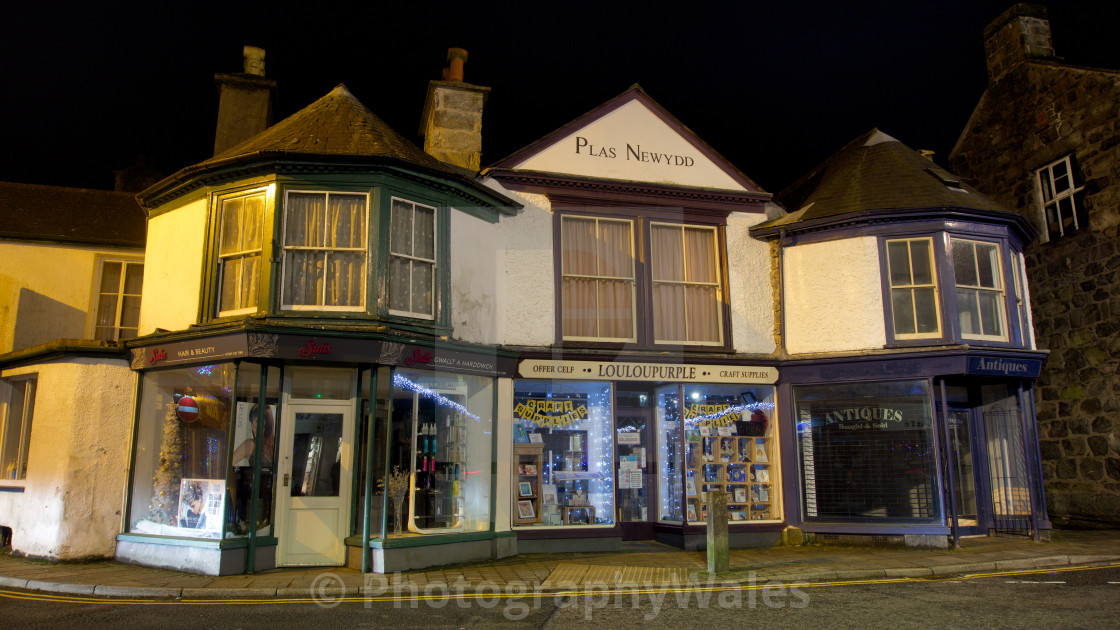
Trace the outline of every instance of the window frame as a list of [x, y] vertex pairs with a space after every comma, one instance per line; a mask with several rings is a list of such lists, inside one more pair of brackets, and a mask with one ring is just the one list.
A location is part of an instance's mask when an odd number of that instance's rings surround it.
[[[126, 295], [142, 298], [143, 284], [144, 256], [99, 255], [97, 258], [90, 303], [87, 333], [89, 339], [98, 339], [97, 334], [98, 328], [109, 328], [97, 325], [99, 321], [101, 288], [105, 265], [115, 263], [122, 264], [122, 271], [118, 284], [116, 310], [113, 320], [113, 337], [107, 341], [117, 341], [138, 336], [139, 326], [139, 308], [134, 334], [129, 337], [121, 337], [121, 318], [123, 314], [123, 299]], [[141, 280], [141, 293], [133, 295], [124, 293], [127, 271], [129, 266], [140, 266]]]
[[[719, 347], [724, 345], [724, 315], [722, 306], [724, 302], [724, 285], [722, 269], [720, 262], [720, 238], [719, 229], [715, 226], [691, 223], [671, 223], [660, 221], [648, 221], [650, 251], [649, 262], [650, 270], [650, 291], [649, 304], [651, 312], [650, 322], [652, 343], [656, 345], [680, 345], [713, 346]], [[659, 340], [656, 336], [656, 315], [653, 311], [655, 306], [653, 294], [653, 289], [658, 283], [667, 284], [679, 284], [687, 286], [714, 286], [716, 293], [715, 297], [717, 320], [716, 325], [717, 339], [713, 341]], [[655, 280], [653, 276], [654, 261], [652, 236], [654, 227], [667, 227], [679, 228], [682, 238], [682, 254], [687, 260], [687, 240], [684, 236], [686, 229], [699, 229], [711, 232], [714, 257], [712, 261], [715, 283], [691, 281], [687, 280], [675, 281]], [[687, 310], [686, 308], [685, 332], [688, 336]]]
[[[211, 311], [213, 318], [223, 318], [260, 312], [269, 308], [271, 296], [266, 292], [262, 301], [262, 288], [269, 288], [265, 280], [269, 275], [267, 270], [271, 263], [270, 246], [274, 242], [275, 224], [269, 219], [274, 201], [274, 185], [255, 186], [242, 190], [232, 191], [215, 196], [213, 204], [214, 209], [213, 216], [214, 235], [213, 250], [213, 305]], [[263, 197], [263, 205], [261, 215], [261, 241], [259, 250], [239, 250], [237, 254], [238, 258], [245, 258], [245, 251], [258, 251], [260, 262], [257, 272], [256, 304], [250, 307], [222, 310], [222, 300], [224, 260], [234, 255], [222, 255], [222, 218], [225, 202], [237, 199], [245, 199], [259, 195]]]
[[7, 451], [9, 428], [12, 418], [13, 398], [16, 394], [16, 383], [23, 383], [23, 398], [20, 410], [20, 426], [16, 438], [19, 442], [14, 464], [16, 476], [9, 476], [6, 470], [0, 469], [0, 481], [21, 484], [26, 483], [29, 462], [30, 440], [32, 430], [38, 375], [37, 373], [4, 378], [8, 394], [0, 424], [0, 463], [3, 463], [3, 454]]
[[[553, 200], [553, 259], [555, 290], [555, 343], [559, 345], [612, 349], [628, 346], [660, 350], [669, 348], [692, 349], [700, 351], [730, 351], [732, 335], [729, 329], [730, 313], [727, 260], [727, 244], [726, 226], [729, 213], [686, 207], [661, 207], [633, 204], [614, 206], [575, 197], [558, 197]], [[562, 218], [573, 217], [631, 220], [635, 268], [634, 315], [635, 319], [634, 338], [630, 340], [567, 337], [563, 335], [562, 268]], [[665, 341], [655, 341], [654, 336], [651, 255], [651, 224], [714, 229], [716, 242], [716, 266], [719, 280], [718, 303], [720, 341], [716, 343]]]
[[[371, 252], [370, 241], [370, 210], [372, 203], [372, 194], [368, 191], [355, 191], [303, 188], [293, 188], [283, 189], [283, 203], [280, 209], [280, 237], [277, 241], [279, 264], [278, 297], [279, 311], [298, 312], [314, 311], [321, 312], [366, 312], [368, 303]], [[325, 257], [332, 252], [362, 252], [364, 256], [361, 284], [362, 288], [360, 304], [356, 306], [325, 305], [326, 282], [323, 283], [323, 304], [307, 305], [303, 304], [297, 305], [288, 303], [289, 293], [287, 282], [287, 252], [291, 251], [321, 251]], [[339, 248], [303, 246], [290, 247], [286, 244], [288, 227], [288, 201], [292, 193], [323, 195], [325, 204], [329, 205], [331, 195], [363, 197], [364, 203], [364, 228], [361, 239], [364, 244], [358, 248]]]
[[[1002, 251], [1002, 243], [949, 234], [947, 254], [953, 271], [954, 301], [956, 320], [956, 332], [962, 340], [973, 340], [1005, 342], [1009, 339], [1008, 290], [1006, 258]], [[976, 333], [965, 334], [960, 324], [962, 309], [958, 294], [962, 290], [977, 292], [978, 299], [981, 291], [998, 295], [995, 303], [1000, 306], [998, 316], [1001, 335], [974, 334]], [[996, 258], [992, 269], [993, 277], [999, 286], [995, 288], [984, 287], [980, 285], [962, 285], [958, 283], [954, 247], [957, 242], [970, 245], [974, 261], [977, 265], [977, 276], [979, 280], [979, 265], [980, 259], [976, 245], [985, 245], [993, 248]], [[978, 316], [983, 315], [977, 299]], [[981, 330], [984, 322], [981, 318]]]
[[[882, 266], [884, 291], [884, 307], [888, 314], [885, 323], [888, 338], [897, 341], [921, 341], [945, 338], [945, 318], [942, 312], [945, 301], [941, 293], [943, 283], [939, 277], [942, 266], [939, 262], [939, 254], [940, 248], [935, 246], [935, 237], [931, 235], [925, 236], [902, 236], [894, 237], [888, 236], [880, 239], [881, 245]], [[896, 332], [893, 291], [897, 289], [908, 289], [911, 293], [912, 304], [914, 288], [928, 288], [928, 284], [893, 285], [890, 263], [889, 248], [891, 242], [907, 242], [908, 254], [912, 251], [910, 244], [915, 241], [924, 241], [928, 247], [933, 292], [935, 299], [935, 312], [937, 319], [937, 331], [929, 333], [906, 333], [900, 334]], [[917, 332], [916, 308], [914, 326]], [[912, 260], [912, 256], [908, 256], [908, 262]], [[911, 281], [913, 275], [911, 270]]]
[[[637, 250], [634, 241], [639, 225], [635, 219], [606, 216], [597, 216], [569, 213], [559, 216], [558, 248], [559, 253], [557, 297], [560, 308], [557, 317], [562, 341], [612, 343], [635, 343], [638, 338], [638, 322], [637, 301], [638, 285]], [[565, 220], [590, 220], [595, 222], [596, 230], [596, 243], [598, 243], [600, 221], [604, 221], [628, 224], [630, 229], [630, 266], [631, 274], [629, 278], [630, 286], [630, 318], [632, 334], [629, 338], [617, 337], [585, 336], [563, 336], [564, 307], [563, 292], [563, 282], [566, 277], [592, 278], [596, 280], [627, 280], [621, 276], [611, 276], [576, 274], [566, 274], [563, 265], [564, 255], [563, 226]], [[600, 328], [596, 317], [596, 329]]]
[[[1084, 188], [1084, 184], [1077, 187], [1072, 154], [1068, 154], [1035, 170], [1035, 187], [1039, 205], [1041, 222], [1044, 230], [1040, 231], [1047, 236], [1047, 240], [1065, 237], [1071, 232], [1085, 228], [1080, 223], [1087, 218], [1077, 196]], [[1069, 182], [1068, 187], [1060, 193], [1056, 192], [1054, 168], [1064, 164]], [[1069, 199], [1072, 223], [1072, 227], [1067, 231], [1062, 220], [1062, 203]], [[1052, 230], [1048, 215], [1049, 207], [1055, 210], [1057, 219], [1056, 224], [1058, 229], [1056, 233]], [[1047, 190], [1050, 191], [1051, 198], [1047, 200]], [[1049, 184], [1048, 188], [1044, 181]]]
[[[440, 321], [442, 286], [445, 265], [441, 263], [441, 249], [444, 239], [440, 238], [441, 224], [446, 219], [441, 205], [422, 202], [387, 190], [387, 206], [384, 211], [387, 228], [384, 232], [385, 236], [383, 242], [379, 241], [385, 252], [385, 311], [392, 316], [411, 319], [436, 322]], [[393, 291], [391, 265], [393, 257], [406, 258], [410, 261], [417, 260], [431, 264], [432, 273], [431, 284], [432, 297], [430, 314], [396, 309], [391, 308]], [[392, 234], [392, 212], [395, 201], [411, 204], [414, 217], [417, 206], [431, 209], [433, 217], [432, 236], [432, 245], [433, 259], [425, 259], [409, 254], [397, 254], [393, 253]], [[410, 273], [409, 290], [411, 295], [413, 279]], [[415, 228], [411, 233], [415, 244]]]

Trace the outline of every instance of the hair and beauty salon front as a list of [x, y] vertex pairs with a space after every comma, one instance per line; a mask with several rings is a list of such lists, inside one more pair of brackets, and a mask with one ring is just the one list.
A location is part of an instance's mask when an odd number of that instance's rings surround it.
[[513, 384], [511, 452], [511, 517], [520, 552], [582, 549], [589, 550], [618, 548], [623, 540], [654, 539], [693, 549], [702, 543], [710, 491], [727, 492], [733, 546], [771, 545], [780, 535], [782, 518], [774, 386], [778, 373], [775, 367], [750, 365], [649, 363], [618, 358], [610, 361], [566, 360], [523, 357]]
[[513, 549], [511, 535], [493, 532], [493, 429], [497, 378], [513, 376], [514, 360], [476, 347], [405, 340], [258, 332], [169, 340], [132, 348], [132, 365], [140, 374], [127, 511], [116, 554], [120, 560], [211, 574], [231, 574], [284, 566], [348, 566], [381, 572], [503, 555], [502, 540]]

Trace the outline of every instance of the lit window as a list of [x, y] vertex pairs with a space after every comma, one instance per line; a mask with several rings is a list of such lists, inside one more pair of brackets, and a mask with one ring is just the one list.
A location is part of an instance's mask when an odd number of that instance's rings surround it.
[[955, 279], [958, 314], [962, 338], [1001, 339], [1005, 337], [1004, 293], [998, 244], [953, 239], [951, 244]]
[[940, 326], [937, 287], [932, 252], [932, 240], [927, 238], [886, 241], [887, 249], [894, 336], [899, 339], [934, 337], [940, 336]]
[[10, 381], [11, 391], [6, 414], [0, 435], [0, 472], [3, 476], [3, 480], [26, 480], [28, 455], [36, 387], [36, 379], [30, 378]]
[[564, 216], [561, 222], [561, 248], [562, 334], [564, 339], [603, 341], [633, 341], [635, 337], [634, 306], [635, 275], [632, 221], [626, 220]]
[[428, 319], [435, 319], [436, 245], [436, 208], [396, 198], [391, 203], [389, 270], [389, 308], [391, 314]]
[[104, 260], [101, 265], [96, 310], [94, 322], [93, 339], [113, 341], [137, 336], [143, 274], [143, 264], [138, 262]]
[[1084, 189], [1074, 185], [1073, 171], [1070, 156], [1067, 156], [1038, 170], [1037, 177], [1043, 205], [1044, 215], [1050, 238], [1058, 238], [1074, 230], [1084, 227], [1083, 209], [1079, 208], [1074, 195]]
[[367, 211], [366, 194], [289, 192], [285, 202], [283, 255], [283, 305], [284, 309], [359, 310], [363, 309], [366, 290], [367, 230]]
[[655, 343], [717, 344], [721, 343], [721, 302], [716, 229], [708, 227], [654, 224], [650, 227], [653, 316]]
[[259, 279], [261, 268], [263, 222], [266, 196], [264, 190], [253, 194], [224, 199], [221, 203], [218, 271], [220, 282], [218, 312], [219, 316], [253, 312], [257, 311]]

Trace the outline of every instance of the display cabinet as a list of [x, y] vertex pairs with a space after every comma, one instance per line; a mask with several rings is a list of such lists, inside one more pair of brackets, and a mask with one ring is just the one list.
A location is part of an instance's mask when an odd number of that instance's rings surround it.
[[463, 490], [466, 461], [468, 435], [465, 416], [453, 407], [433, 405], [421, 400], [412, 419], [412, 450], [414, 457], [409, 493], [409, 530], [416, 533], [459, 531], [463, 525], [464, 505]]
[[513, 472], [512, 476], [514, 501], [513, 510], [513, 522], [519, 525], [541, 523], [541, 510], [543, 462], [543, 444], [515, 444], [513, 448]]
[[729, 522], [772, 519], [772, 475], [771, 438], [746, 436], [703, 436], [693, 432], [688, 438], [685, 476], [686, 498], [686, 521], [691, 522], [705, 521], [707, 509], [707, 492], [722, 491], [727, 493]]

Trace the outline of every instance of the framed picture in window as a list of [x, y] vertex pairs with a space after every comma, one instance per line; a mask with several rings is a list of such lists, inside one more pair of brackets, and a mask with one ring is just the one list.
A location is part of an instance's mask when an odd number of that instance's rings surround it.
[[519, 519], [530, 519], [535, 518], [535, 510], [532, 501], [525, 500], [517, 501]]
[[519, 482], [518, 486], [519, 488], [519, 496], [524, 497], [532, 497], [533, 495], [532, 484], [529, 482]]

